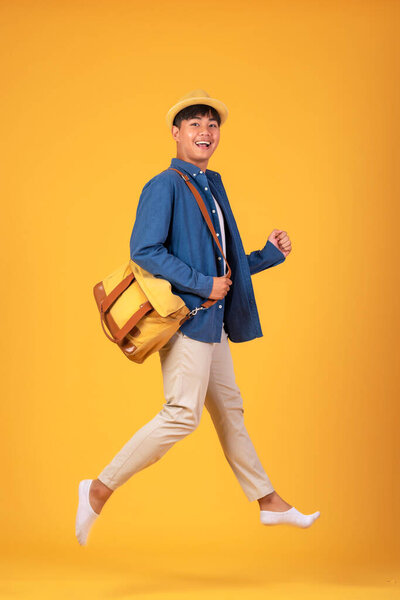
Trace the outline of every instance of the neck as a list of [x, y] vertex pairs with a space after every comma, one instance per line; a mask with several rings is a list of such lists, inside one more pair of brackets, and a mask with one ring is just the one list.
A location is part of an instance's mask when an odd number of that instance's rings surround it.
[[208, 159], [202, 160], [196, 160], [188, 159], [188, 157], [181, 155], [178, 151], [176, 157], [177, 158], [186, 162], [188, 162], [198, 167], [205, 172], [207, 168], [209, 160]]

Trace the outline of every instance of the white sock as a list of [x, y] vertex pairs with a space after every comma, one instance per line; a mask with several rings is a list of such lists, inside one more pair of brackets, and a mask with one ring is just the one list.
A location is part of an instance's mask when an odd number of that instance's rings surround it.
[[288, 510], [283, 512], [263, 510], [260, 511], [260, 519], [263, 525], [268, 525], [287, 524], [305, 528], [310, 526], [320, 515], [320, 510], [308, 515], [303, 514], [294, 507], [293, 507]]
[[92, 479], [86, 479], [79, 482], [79, 502], [76, 517], [76, 523], [75, 530], [78, 541], [81, 545], [85, 545], [86, 543], [89, 532], [93, 524], [99, 515], [99, 513], [96, 513], [91, 506], [89, 500], [89, 491]]

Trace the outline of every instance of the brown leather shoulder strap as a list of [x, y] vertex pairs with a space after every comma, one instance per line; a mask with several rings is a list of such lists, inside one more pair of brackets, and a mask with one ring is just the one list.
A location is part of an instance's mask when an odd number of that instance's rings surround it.
[[226, 276], [230, 278], [231, 274], [231, 270], [227, 260], [224, 254], [212, 223], [209, 214], [202, 198], [200, 194], [193, 184], [190, 181], [187, 175], [183, 174], [182, 172], [174, 168], [171, 167], [167, 170], [173, 170], [177, 172], [184, 180], [193, 194], [212, 235], [222, 255], [226, 262], [228, 269]]

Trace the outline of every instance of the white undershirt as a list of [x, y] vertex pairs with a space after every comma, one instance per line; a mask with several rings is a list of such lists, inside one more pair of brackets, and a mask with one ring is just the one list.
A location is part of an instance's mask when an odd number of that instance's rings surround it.
[[[221, 244], [223, 251], [226, 257], [226, 246], [225, 233], [224, 220], [222, 212], [220, 207], [214, 196], [212, 195], [215, 203], [218, 217], [220, 225], [221, 235], [221, 239], [222, 243]], [[224, 263], [224, 274], [226, 274], [226, 263], [222, 256], [222, 259]]]

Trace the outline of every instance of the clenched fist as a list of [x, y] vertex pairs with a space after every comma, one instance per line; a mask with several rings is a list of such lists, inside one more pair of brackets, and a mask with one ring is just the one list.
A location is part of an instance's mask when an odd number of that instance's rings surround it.
[[209, 298], [212, 299], [220, 299], [224, 298], [227, 294], [232, 283], [232, 280], [225, 275], [220, 277], [214, 277], [213, 280], [214, 280], [212, 289]]
[[291, 242], [289, 237], [286, 231], [277, 229], [274, 229], [268, 238], [268, 240], [272, 243], [283, 253], [286, 258], [292, 249]]

